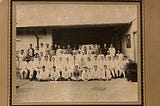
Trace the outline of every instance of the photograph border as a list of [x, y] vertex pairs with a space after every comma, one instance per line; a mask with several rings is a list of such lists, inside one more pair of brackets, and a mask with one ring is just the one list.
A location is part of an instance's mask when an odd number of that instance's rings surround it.
[[[14, 49], [13, 46], [14, 34], [13, 34], [15, 30], [13, 25], [13, 21], [14, 17], [12, 16], [14, 16], [13, 9], [14, 8], [13, 5], [14, 2], [54, 2], [52, 3], [59, 1], [57, 2], [80, 2], [85, 3], [90, 2], [97, 3], [95, 2], [100, 3], [100, 2], [105, 3], [110, 3], [108, 2], [115, 3], [124, 3], [122, 2], [128, 3], [126, 2], [133, 3], [139, 3], [140, 5], [140, 29], [139, 27], [140, 31], [140, 49], [141, 47], [140, 53], [141, 53], [140, 55], [141, 59], [140, 64], [141, 62], [141, 68], [140, 66], [141, 70], [141, 104], [133, 104], [136, 105], [141, 105], [139, 106], [144, 105], [144, 100], [145, 102], [144, 97], [144, 43], [143, 26], [143, 5], [142, 1], [138, 0], [132, 0], [134, 1], [128, 0], [75, 0], [77, 1], [65, 0], [67, 1], [59, 0], [61, 1], [57, 0], [45, 0], [41, 1], [37, 0], [11, 0], [10, 5], [10, 79], [9, 77], [10, 81], [10, 105], [17, 106], [11, 103], [13, 103], [13, 89], [14, 91], [13, 85], [13, 81], [12, 76], [14, 75], [12, 71], [13, 71], [12, 62], [13, 64], [13, 55], [12, 57]], [[104, 102], [103, 106], [104, 104], [107, 105], [112, 105], [112, 104], [107, 104], [109, 103], [105, 104]], [[101, 105], [101, 103], [97, 102], [97, 104]], [[118, 103], [118, 104], [115, 105], [121, 105], [124, 103], [121, 104]], [[49, 104], [42, 104], [45, 105], [51, 106], [49, 105], [51, 104], [47, 105]], [[62, 105], [60, 104], [53, 104], [56, 105]], [[131, 106], [132, 106], [132, 104], [128, 104]], [[75, 105], [77, 105], [77, 104], [72, 103]], [[79, 106], [80, 104], [78, 103]], [[24, 105], [26, 105], [25, 103]], [[116, 104], [113, 104], [114, 105]]]

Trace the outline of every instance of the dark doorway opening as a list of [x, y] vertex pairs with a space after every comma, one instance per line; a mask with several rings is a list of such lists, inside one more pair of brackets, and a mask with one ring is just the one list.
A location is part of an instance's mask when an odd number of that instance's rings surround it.
[[78, 48], [79, 45], [86, 44], [98, 44], [102, 47], [105, 42], [109, 48], [110, 44], [113, 44], [115, 48], [121, 50], [121, 36], [125, 34], [128, 30], [131, 24], [129, 23], [123, 23], [121, 24], [109, 24], [103, 25], [85, 25], [67, 26], [60, 26], [53, 29], [53, 33], [52, 37], [53, 45], [56, 44], [63, 46], [68, 46], [66, 45], [70, 44], [72, 48], [74, 46]]

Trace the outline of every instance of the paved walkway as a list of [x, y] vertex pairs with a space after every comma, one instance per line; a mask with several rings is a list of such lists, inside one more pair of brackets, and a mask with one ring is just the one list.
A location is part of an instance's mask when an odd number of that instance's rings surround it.
[[82, 102], [86, 102], [91, 101], [89, 102], [95, 101], [99, 101], [112, 102], [116, 101], [121, 102], [126, 102], [131, 101], [133, 102], [138, 100], [137, 93], [138, 95], [138, 84], [135, 82], [129, 82], [124, 79], [114, 79], [110, 81], [91, 81], [87, 82], [83, 81], [79, 82], [75, 81], [76, 82], [69, 81], [65, 82], [61, 81], [57, 82], [51, 81], [53, 82], [46, 82], [28, 81], [18, 81], [19, 86], [17, 89], [17, 96], [16, 100], [19, 102], [60, 102], [65, 101], [72, 102], [76, 101], [76, 102], [80, 101]]

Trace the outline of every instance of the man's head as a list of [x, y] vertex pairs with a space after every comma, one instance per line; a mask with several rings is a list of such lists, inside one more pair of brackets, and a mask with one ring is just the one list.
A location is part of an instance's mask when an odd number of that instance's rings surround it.
[[22, 48], [20, 52], [22, 53], [20, 54], [24, 54], [24, 50]]
[[84, 68], [85, 72], [87, 72], [88, 68], [86, 65]]
[[70, 45], [67, 45], [67, 48], [70, 48]]
[[91, 48], [93, 47], [89, 46], [89, 50], [93, 49]]
[[123, 60], [126, 60], [127, 58], [127, 56], [123, 56]]
[[32, 48], [32, 44], [29, 44], [30, 48]]
[[46, 47], [49, 48], [49, 44], [47, 42]]
[[105, 42], [104, 44], [104, 48], [108, 47], [107, 46]]
[[43, 43], [41, 43], [40, 45], [41, 49], [43, 47]]
[[98, 67], [96, 66], [98, 65], [94, 65], [94, 68], [96, 71]]
[[118, 60], [119, 58], [118, 54], [117, 56], [116, 54], [115, 59]]
[[55, 44], [54, 47], [57, 47], [57, 44]]
[[104, 69], [107, 69], [107, 65], [104, 65]]
[[65, 46], [62, 46], [62, 49], [65, 49]]
[[45, 66], [42, 66], [42, 70], [45, 71]]
[[94, 56], [94, 60], [97, 60], [97, 56]]
[[75, 65], [75, 69], [78, 69], [78, 65]]
[[111, 56], [108, 56], [108, 60], [111, 61]]
[[43, 56], [45, 57], [45, 61], [48, 61], [48, 56]]
[[58, 45], [58, 49], [61, 49], [61, 47], [62, 46]]
[[56, 66], [53, 66], [53, 70], [55, 73], [56, 69]]
[[55, 57], [52, 57], [51, 60], [53, 63], [55, 61]]
[[89, 57], [87, 57], [87, 61], [90, 61], [92, 59]]
[[120, 54], [120, 50], [117, 50], [117, 53]]
[[110, 44], [110, 47], [113, 47], [113, 44]]

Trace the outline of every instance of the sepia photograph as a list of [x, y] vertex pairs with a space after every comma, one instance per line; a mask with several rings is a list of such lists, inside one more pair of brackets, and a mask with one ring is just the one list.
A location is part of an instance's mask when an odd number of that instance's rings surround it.
[[13, 95], [14, 103], [25, 103], [29, 104], [36, 103], [47, 103], [51, 104], [58, 103], [102, 103], [106, 104], [110, 103], [112, 104], [116, 103], [129, 104], [134, 103], [136, 104], [141, 103], [141, 96], [142, 92], [141, 87], [141, 63], [141, 45], [140, 22], [140, 7], [138, 3], [114, 3], [72, 2], [46, 2], [42, 3], [36, 2], [18, 2], [13, 5], [14, 7], [14, 11], [13, 16], [15, 20], [14, 24], [15, 30], [15, 40], [14, 38], [15, 49], [13, 57], [15, 58], [15, 70], [12, 70], [13, 75]]

